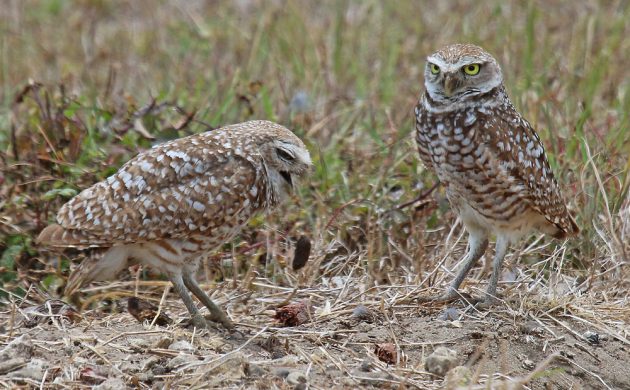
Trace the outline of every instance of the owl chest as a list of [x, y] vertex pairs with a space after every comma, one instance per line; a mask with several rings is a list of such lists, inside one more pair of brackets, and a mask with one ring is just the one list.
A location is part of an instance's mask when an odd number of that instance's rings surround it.
[[426, 115], [426, 118], [418, 123], [418, 141], [422, 143], [421, 148], [426, 151], [438, 176], [443, 183], [448, 184], [454, 181], [459, 181], [473, 174], [478, 167], [479, 160], [483, 156], [485, 145], [476, 141], [479, 126], [482, 122], [474, 111], [465, 111], [460, 113], [451, 113], [439, 115]]

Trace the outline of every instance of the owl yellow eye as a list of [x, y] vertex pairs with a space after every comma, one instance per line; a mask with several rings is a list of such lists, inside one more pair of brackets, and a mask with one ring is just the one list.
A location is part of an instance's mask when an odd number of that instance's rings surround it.
[[440, 68], [436, 65], [432, 63], [430, 64], [429, 65], [431, 73], [435, 75], [439, 73], [440, 72]]
[[468, 75], [476, 75], [479, 73], [480, 69], [480, 65], [478, 64], [469, 64], [471, 65], [466, 65], [464, 68], [464, 72]]

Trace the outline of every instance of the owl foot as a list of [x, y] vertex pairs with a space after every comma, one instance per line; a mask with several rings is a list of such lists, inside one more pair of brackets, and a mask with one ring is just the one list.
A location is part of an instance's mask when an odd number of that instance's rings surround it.
[[208, 324], [206, 320], [202, 315], [197, 313], [191, 317], [189, 324], [198, 329], [209, 329]]
[[235, 326], [234, 324], [227, 316], [224, 312], [219, 310], [211, 313], [205, 318], [208, 320], [216, 323], [220, 323], [225, 328], [229, 330], [233, 330]]

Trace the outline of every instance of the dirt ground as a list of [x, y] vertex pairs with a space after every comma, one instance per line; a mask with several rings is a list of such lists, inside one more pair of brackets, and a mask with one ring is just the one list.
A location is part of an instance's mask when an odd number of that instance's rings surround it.
[[[228, 311], [237, 324], [237, 331], [214, 329], [198, 331], [185, 326], [186, 310], [174, 296], [162, 301], [161, 312], [175, 320], [168, 326], [150, 325], [149, 320], [140, 323], [126, 311], [127, 298], [103, 300], [104, 305], [77, 315], [69, 307], [39, 306], [39, 316], [25, 301], [2, 310], [0, 358], [0, 386], [8, 388], [86, 388], [94, 386], [99, 389], [136, 388], [235, 388], [286, 389], [416, 388], [577, 389], [630, 389], [628, 328], [626, 324], [593, 317], [581, 306], [535, 302], [531, 299], [513, 299], [487, 311], [480, 311], [460, 301], [449, 304], [418, 303], [410, 286], [392, 286], [351, 293], [348, 284], [332, 286], [327, 290], [304, 289], [296, 293], [283, 288], [275, 292], [217, 291], [214, 296]], [[277, 309], [288, 300], [306, 316], [297, 319], [306, 322], [296, 326], [284, 326], [276, 318]], [[157, 287], [155, 296], [144, 296], [158, 305], [160, 300]], [[448, 358], [435, 360], [435, 350]], [[621, 319], [625, 315], [622, 308], [614, 316]], [[261, 282], [259, 288], [273, 288]], [[334, 295], [348, 298], [335, 301]]]

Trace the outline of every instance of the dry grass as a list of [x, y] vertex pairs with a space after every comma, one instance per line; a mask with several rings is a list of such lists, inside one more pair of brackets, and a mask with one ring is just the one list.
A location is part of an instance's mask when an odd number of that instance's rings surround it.
[[[172, 371], [140, 384], [202, 385], [214, 366], [233, 356], [259, 366], [290, 366], [305, 371], [313, 388], [342, 385], [341, 378], [357, 377], [363, 360], [371, 360], [376, 383], [424, 388], [439, 387], [442, 382], [425, 373], [423, 362], [435, 345], [445, 344], [465, 355], [479, 386], [499, 386], [497, 381], [537, 388], [551, 376], [564, 385], [611, 388], [623, 385], [613, 363], [628, 357], [629, 322], [630, 259], [630, 81], [626, 64], [630, 62], [630, 8], [625, 1], [527, 2], [365, 2], [337, 1], [319, 5], [313, 2], [245, 1], [226, 3], [167, 1], [162, 2], [52, 1], [9, 1], [0, 10], [0, 251], [1, 283], [5, 305], [0, 315], [4, 344], [27, 332], [41, 351], [56, 350], [64, 333], [70, 346], [87, 332], [97, 340], [63, 353], [40, 384], [84, 385], [79, 372], [60, 363], [69, 357], [97, 357], [130, 384], [134, 376], [120, 368], [135, 332], [168, 333], [174, 339], [193, 339], [203, 366]], [[59, 295], [77, 253], [49, 253], [33, 245], [32, 239], [70, 195], [107, 176], [139, 150], [166, 139], [252, 118], [273, 119], [293, 129], [307, 144], [315, 158], [316, 170], [297, 196], [277, 214], [255, 220], [236, 242], [210, 257], [204, 272], [217, 297], [244, 330], [242, 339], [232, 338], [226, 350], [205, 345], [226, 335], [194, 335], [178, 326], [165, 329], [144, 326], [104, 305], [136, 294], [159, 304], [172, 316], [184, 315], [176, 298], [164, 292], [168, 284], [142, 275], [122, 275], [120, 281], [84, 288], [84, 322], [74, 326], [58, 322], [30, 328], [19, 327], [20, 310]], [[424, 57], [438, 46], [458, 40], [482, 44], [501, 61], [512, 101], [539, 131], [582, 234], [566, 243], [534, 236], [508, 254], [502, 286], [505, 301], [493, 313], [460, 312], [457, 321], [434, 321], [443, 308], [417, 303], [416, 297], [437, 293], [451, 279], [465, 249], [465, 233], [449, 208], [441, 187], [429, 192], [436, 180], [418, 161], [412, 139], [412, 110], [421, 88]], [[547, 366], [533, 372], [501, 366], [523, 345], [510, 343], [509, 337], [470, 339], [476, 327], [494, 329], [532, 321], [541, 323], [545, 347], [532, 347], [540, 364], [560, 345], [577, 352], [577, 359], [565, 359], [561, 375]], [[312, 323], [280, 329], [269, 315], [279, 304], [308, 298], [314, 310]], [[388, 366], [374, 358], [372, 344], [360, 336], [375, 331], [376, 343], [391, 342], [407, 355], [407, 364]], [[311, 238], [314, 249], [305, 269], [293, 273], [289, 267], [296, 238], [303, 234]], [[256, 344], [273, 336], [288, 344], [292, 362], [278, 363]], [[289, 386], [270, 371], [260, 378], [226, 379], [225, 386]], [[477, 296], [483, 291], [488, 272], [481, 267], [473, 271], [463, 290]], [[607, 336], [608, 347], [593, 351], [581, 336], [588, 329]], [[369, 325], [353, 322], [351, 312], [362, 303], [379, 318]], [[131, 356], [170, 356], [176, 353], [149, 344]], [[484, 343], [497, 346], [497, 354], [483, 354]], [[105, 343], [122, 331], [121, 344]], [[14, 384], [0, 375], [0, 386]]]

